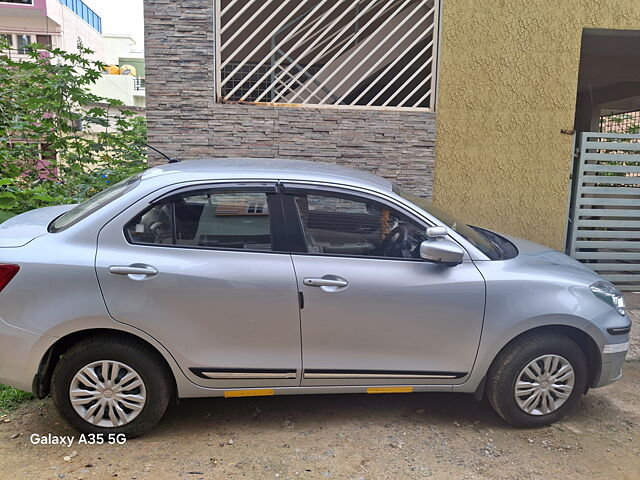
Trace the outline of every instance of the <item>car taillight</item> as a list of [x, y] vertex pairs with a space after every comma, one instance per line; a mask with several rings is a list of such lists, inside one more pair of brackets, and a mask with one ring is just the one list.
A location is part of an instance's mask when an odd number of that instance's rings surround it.
[[21, 268], [17, 265], [7, 264], [0, 264], [0, 293], [4, 288], [11, 280]]

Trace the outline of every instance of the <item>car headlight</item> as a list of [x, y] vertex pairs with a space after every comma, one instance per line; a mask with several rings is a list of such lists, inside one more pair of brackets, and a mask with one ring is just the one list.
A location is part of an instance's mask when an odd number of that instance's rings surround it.
[[626, 312], [625, 307], [623, 294], [614, 286], [610, 283], [603, 281], [599, 281], [591, 285], [590, 284], [590, 289], [597, 298], [614, 308], [620, 315], [625, 315]]

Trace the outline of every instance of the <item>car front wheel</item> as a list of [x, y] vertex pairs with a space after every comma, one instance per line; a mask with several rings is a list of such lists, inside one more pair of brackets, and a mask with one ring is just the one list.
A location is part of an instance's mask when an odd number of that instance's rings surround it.
[[52, 379], [52, 396], [59, 412], [72, 426], [84, 433], [124, 434], [128, 437], [134, 437], [153, 427], [164, 414], [172, 395], [172, 383], [168, 372], [159, 354], [145, 344], [125, 339], [116, 339], [112, 337], [92, 337], [77, 344], [64, 354], [56, 366]]
[[520, 427], [538, 427], [558, 421], [576, 408], [585, 390], [588, 374], [587, 360], [581, 348], [571, 339], [562, 335], [542, 332], [529, 334], [512, 342], [498, 355], [489, 373], [487, 381], [487, 397], [494, 408], [507, 422]]

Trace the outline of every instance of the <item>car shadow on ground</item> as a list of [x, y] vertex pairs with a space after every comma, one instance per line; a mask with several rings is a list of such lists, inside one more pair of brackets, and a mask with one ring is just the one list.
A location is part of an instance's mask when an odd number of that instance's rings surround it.
[[479, 424], [493, 428], [510, 428], [493, 410], [487, 401], [478, 402], [471, 395], [444, 393], [415, 393], [374, 395], [359, 394], [299, 395], [229, 399], [219, 398], [197, 399], [184, 399], [170, 408], [161, 422], [145, 437], [162, 436], [169, 432], [177, 433], [183, 431], [193, 434], [208, 432], [216, 428], [228, 431], [253, 425], [258, 429], [286, 428], [295, 425], [295, 429], [308, 430], [337, 427], [348, 424], [375, 425], [383, 426], [392, 423], [404, 424], [408, 423], [437, 425], [466, 424]]
[[[504, 431], [518, 430], [506, 423], [492, 408], [487, 400], [477, 401], [470, 394], [450, 393], [413, 393], [409, 394], [381, 394], [377, 395], [357, 394], [284, 395], [266, 397], [181, 399], [178, 404], [172, 404], [156, 427], [142, 436], [147, 440], [161, 440], [167, 436], [206, 436], [214, 432], [224, 434], [244, 430], [256, 435], [267, 434], [275, 429], [289, 428], [301, 433], [325, 429], [338, 429], [351, 427], [429, 426], [436, 429], [463, 426]], [[609, 423], [640, 425], [640, 419], [631, 415], [625, 405], [628, 401], [635, 402], [635, 398], [610, 398], [606, 389], [594, 390], [582, 399], [577, 411], [567, 418], [568, 422], [588, 427], [605, 420]], [[56, 413], [51, 400], [42, 403], [35, 424], [57, 435], [72, 435], [74, 430]], [[24, 413], [35, 413], [32, 407]]]
[[[324, 428], [337, 428], [349, 424], [386, 426], [392, 424], [431, 425], [436, 428], [454, 425], [471, 425], [500, 430], [514, 430], [492, 408], [486, 399], [478, 402], [469, 394], [440, 393], [414, 393], [377, 395], [355, 394], [297, 395], [227, 399], [221, 398], [183, 399], [176, 405], [172, 405], [156, 428], [144, 437], [160, 437], [170, 432], [174, 434], [185, 432], [193, 434], [210, 432], [217, 429], [231, 432], [235, 429], [251, 427], [253, 431], [296, 426], [297, 430], [312, 430]], [[589, 423], [606, 411], [611, 421], [628, 421], [627, 412], [601, 392], [592, 393], [582, 398], [579, 408], [566, 420], [579, 423]]]

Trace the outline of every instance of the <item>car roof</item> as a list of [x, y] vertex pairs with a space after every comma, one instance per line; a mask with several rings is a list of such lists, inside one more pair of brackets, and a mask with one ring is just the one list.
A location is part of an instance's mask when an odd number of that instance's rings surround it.
[[380, 190], [391, 190], [393, 185], [390, 181], [368, 172], [326, 163], [300, 160], [264, 158], [239, 158], [222, 158], [184, 161], [161, 165], [150, 169], [145, 172], [143, 178], [148, 178], [169, 175], [176, 175], [182, 177], [186, 180], [215, 179], [253, 179], [317, 181], [362, 186]]

